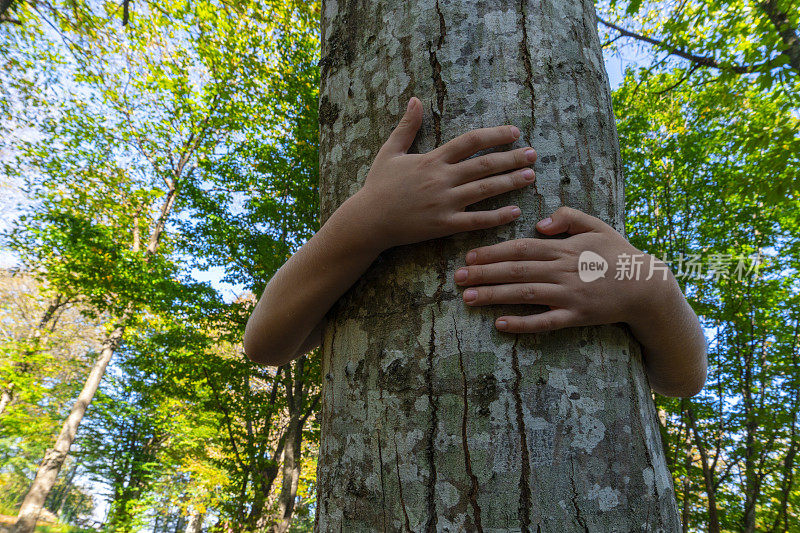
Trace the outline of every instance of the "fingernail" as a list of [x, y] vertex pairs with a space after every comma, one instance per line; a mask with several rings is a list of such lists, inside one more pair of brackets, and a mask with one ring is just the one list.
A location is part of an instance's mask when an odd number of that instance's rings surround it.
[[520, 137], [521, 133], [519, 129], [515, 126], [511, 126], [511, 129], [512, 135], [514, 139], [518, 139]]
[[466, 256], [466, 263], [468, 264], [472, 264], [475, 262], [476, 258], [476, 252], [474, 251], [470, 251]]
[[512, 215], [515, 217], [517, 217], [521, 215], [521, 211], [519, 207], [513, 207], [511, 211]]
[[529, 168], [525, 169], [521, 171], [521, 176], [525, 179], [529, 181], [533, 181], [535, 175], [533, 170]]
[[464, 292], [464, 293], [463, 297], [466, 302], [470, 302], [475, 300], [477, 297], [477, 291], [473, 289], [469, 289]]
[[462, 268], [457, 270], [454, 277], [456, 282], [462, 282], [466, 280], [467, 279], [468, 271], [467, 269]]
[[411, 110], [413, 103], [413, 97], [410, 99], [409, 100], [407, 106], [407, 112]]
[[545, 228], [551, 224], [552, 223], [552, 219], [549, 217], [546, 218], [542, 220], [538, 223], [539, 227], [544, 228]]
[[506, 329], [508, 324], [507, 323], [505, 320], [499, 320], [497, 321], [496, 322], [496, 328], [500, 330], [504, 330]]
[[536, 160], [536, 154], [535, 150], [531, 149], [524, 151], [524, 153], [528, 161], [533, 162]]

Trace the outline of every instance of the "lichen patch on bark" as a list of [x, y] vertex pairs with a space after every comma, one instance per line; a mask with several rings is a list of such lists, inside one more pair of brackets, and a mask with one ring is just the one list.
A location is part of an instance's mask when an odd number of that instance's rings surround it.
[[623, 230], [622, 175], [607, 78], [603, 68], [592, 3], [549, 0], [438, 0], [406, 1], [326, 0], [323, 7], [320, 112], [320, 184], [322, 221], [360, 187], [379, 148], [397, 123], [412, 94], [424, 101], [425, 117], [412, 151], [425, 152], [473, 128], [513, 123], [521, 128], [523, 138], [502, 150], [532, 144], [538, 153], [536, 186], [477, 203], [469, 209], [488, 209], [512, 203], [522, 206], [523, 216], [511, 225], [387, 250], [330, 311], [323, 344], [323, 413], [318, 478], [317, 531], [678, 531], [677, 508], [637, 343], [618, 325], [515, 336], [500, 333], [493, 327], [496, 316], [536, 312], [536, 308], [519, 306], [468, 309], [451, 277], [469, 248], [535, 234], [534, 223], [564, 204], [589, 212]]

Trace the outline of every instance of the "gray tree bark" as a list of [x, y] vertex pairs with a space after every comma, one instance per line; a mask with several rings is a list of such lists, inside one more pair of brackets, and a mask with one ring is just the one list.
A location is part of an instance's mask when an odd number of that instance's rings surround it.
[[330, 312], [322, 349], [324, 379], [321, 448], [318, 469], [317, 531], [680, 531], [679, 514], [659, 435], [656, 414], [641, 361], [640, 348], [623, 325], [570, 329], [545, 334], [515, 335], [497, 333], [492, 322], [502, 313], [531, 313], [531, 307], [513, 306], [478, 309], [465, 306], [451, 276], [470, 248], [514, 238], [535, 236], [534, 223], [563, 204], [583, 210], [624, 231], [623, 185], [618, 143], [592, 3], [587, 0], [414, 0], [327, 0], [323, 1], [320, 113], [320, 190], [323, 221], [362, 184], [374, 157], [414, 94], [425, 103], [425, 118], [414, 148], [423, 153], [472, 128], [515, 123], [524, 132], [515, 147], [531, 144], [538, 152], [536, 185], [475, 205], [481, 209], [516, 203], [524, 215], [510, 226], [387, 250]]

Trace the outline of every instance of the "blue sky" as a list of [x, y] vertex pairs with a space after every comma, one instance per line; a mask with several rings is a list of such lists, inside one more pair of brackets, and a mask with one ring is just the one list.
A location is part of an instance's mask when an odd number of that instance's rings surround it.
[[[612, 90], [617, 88], [623, 79], [625, 68], [629, 66], [643, 66], [649, 63], [648, 57], [640, 52], [639, 47], [630, 44], [626, 46], [620, 46], [617, 51], [604, 51], [604, 59]], [[9, 228], [11, 223], [19, 216], [20, 212], [16, 206], [24, 201], [24, 196], [20, 190], [21, 183], [0, 181], [0, 232]], [[199, 281], [208, 282], [223, 295], [226, 301], [231, 301], [243, 291], [243, 287], [222, 282], [224, 271], [220, 266], [203, 271], [196, 269], [191, 271], [192, 277]], [[0, 249], [0, 268], [7, 268], [17, 264], [17, 258], [9, 251]], [[8, 155], [0, 152], [0, 161]]]

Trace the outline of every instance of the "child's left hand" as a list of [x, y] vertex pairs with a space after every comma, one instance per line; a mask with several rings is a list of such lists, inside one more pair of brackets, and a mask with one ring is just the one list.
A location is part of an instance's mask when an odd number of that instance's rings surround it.
[[[494, 321], [497, 329], [512, 333], [531, 333], [571, 327], [634, 321], [676, 287], [676, 282], [664, 263], [636, 249], [621, 234], [599, 219], [572, 208], [561, 207], [549, 218], [538, 222], [537, 229], [545, 235], [570, 234], [566, 239], [548, 239], [526, 238], [508, 241], [472, 250], [466, 256], [467, 267], [459, 268], [455, 274], [456, 284], [467, 288], [463, 294], [464, 302], [471, 306], [499, 304], [536, 304], [550, 306], [550, 311], [528, 316], [501, 316]], [[583, 281], [579, 274], [579, 258], [584, 251], [594, 252], [605, 259], [608, 269], [603, 277], [590, 281]], [[615, 279], [616, 259], [624, 254], [642, 265], [637, 279]]]

